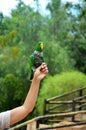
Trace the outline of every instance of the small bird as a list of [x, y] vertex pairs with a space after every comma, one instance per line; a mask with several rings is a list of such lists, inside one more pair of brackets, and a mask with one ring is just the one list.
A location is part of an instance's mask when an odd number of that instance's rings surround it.
[[44, 43], [40, 41], [38, 42], [37, 43], [36, 48], [34, 52], [31, 54], [30, 59], [30, 71], [31, 69], [30, 80], [34, 79], [33, 78], [33, 75], [37, 67], [38, 67], [44, 62], [43, 51], [44, 47]]

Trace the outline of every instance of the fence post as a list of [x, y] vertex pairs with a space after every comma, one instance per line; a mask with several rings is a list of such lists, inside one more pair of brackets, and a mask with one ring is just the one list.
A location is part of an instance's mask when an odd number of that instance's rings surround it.
[[[79, 92], [79, 97], [82, 97], [83, 93], [83, 90], [81, 88]], [[82, 110], [81, 104], [82, 104], [80, 101], [79, 106], [80, 104], [79, 111]], [[83, 99], [78, 100], [81, 101]]]
[[[46, 122], [45, 119], [40, 119], [42, 120], [37, 120], [36, 124], [36, 128], [39, 128], [39, 124], [41, 123], [45, 123]], [[43, 110], [43, 115], [47, 114], [46, 113], [46, 107], [47, 101], [48, 100], [44, 99], [44, 103]]]
[[[47, 101], [48, 100], [44, 99], [44, 104], [43, 111], [43, 115], [47, 114], [46, 113], [46, 107]], [[45, 119], [42, 119], [41, 122], [44, 123], [45, 123]]]
[[36, 128], [39, 128], [39, 125], [40, 123], [38, 119], [36, 122]]
[[46, 105], [47, 101], [48, 100], [44, 99], [44, 104], [43, 111], [43, 115], [47, 114], [46, 113]]
[[[72, 107], [72, 111], [75, 111], [75, 103], [76, 103], [74, 99], [73, 98]], [[75, 115], [73, 115], [72, 118], [72, 122], [76, 121], [75, 120]]]

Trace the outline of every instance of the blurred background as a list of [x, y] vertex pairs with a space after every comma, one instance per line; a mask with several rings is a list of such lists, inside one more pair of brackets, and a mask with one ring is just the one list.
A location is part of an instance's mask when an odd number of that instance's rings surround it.
[[35, 49], [36, 43], [40, 40], [44, 42], [44, 59], [47, 64], [49, 69], [49, 73], [47, 77], [42, 81], [39, 94], [38, 100], [33, 112], [29, 116], [24, 119], [31, 118], [42, 113], [42, 103], [45, 97], [47, 98], [58, 95], [64, 92], [73, 90], [73, 89], [81, 87], [86, 86], [86, 0], [75, 0], [77, 1], [71, 0], [27, 0], [3, 0], [0, 4], [0, 111], [11, 109], [22, 104], [25, 98], [31, 83], [29, 80], [30, 71], [29, 64], [29, 57]]

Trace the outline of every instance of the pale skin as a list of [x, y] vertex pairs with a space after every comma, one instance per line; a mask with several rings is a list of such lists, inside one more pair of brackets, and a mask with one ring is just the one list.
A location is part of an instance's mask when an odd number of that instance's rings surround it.
[[37, 98], [40, 85], [41, 80], [47, 75], [48, 71], [47, 65], [44, 63], [42, 63], [42, 65], [36, 69], [35, 74], [34, 72], [34, 76], [30, 87], [30, 90], [29, 90], [24, 102], [23, 105], [20, 106], [11, 110], [10, 125], [12, 125], [20, 121], [28, 115], [33, 109], [35, 105]]

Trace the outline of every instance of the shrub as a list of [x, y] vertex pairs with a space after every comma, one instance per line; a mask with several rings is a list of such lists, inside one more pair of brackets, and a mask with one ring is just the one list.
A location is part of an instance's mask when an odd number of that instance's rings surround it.
[[43, 105], [44, 99], [54, 97], [52, 96], [56, 96], [62, 94], [66, 92], [71, 92], [69, 91], [74, 90], [78, 88], [86, 86], [86, 75], [80, 72], [76, 71], [70, 71], [68, 72], [63, 72], [54, 76], [47, 76], [44, 81], [43, 81], [41, 90], [40, 91], [38, 100], [37, 104], [37, 108], [39, 113], [42, 114], [43, 110]]

